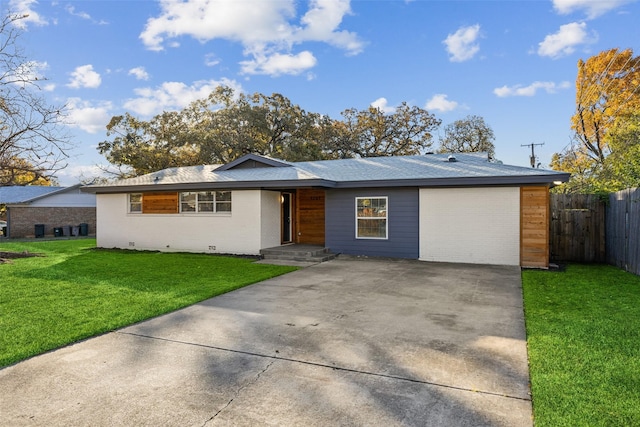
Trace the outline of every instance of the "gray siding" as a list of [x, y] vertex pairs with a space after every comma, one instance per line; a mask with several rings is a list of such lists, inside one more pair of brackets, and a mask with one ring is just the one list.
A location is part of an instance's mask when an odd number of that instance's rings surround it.
[[[325, 221], [326, 245], [332, 252], [356, 255], [377, 256], [414, 259], [419, 258], [419, 193], [418, 188], [375, 188], [363, 189], [327, 190], [325, 205], [326, 217]], [[377, 196], [388, 196], [388, 239], [384, 240], [364, 239], [356, 239], [355, 224], [355, 197], [374, 197]]]

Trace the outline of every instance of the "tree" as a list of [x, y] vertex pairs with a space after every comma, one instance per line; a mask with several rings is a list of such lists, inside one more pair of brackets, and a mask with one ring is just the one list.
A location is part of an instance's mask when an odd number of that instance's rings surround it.
[[[317, 142], [323, 118], [319, 114], [306, 111], [281, 94], [266, 95], [257, 93], [251, 95], [241, 94], [236, 95], [231, 89], [222, 87], [213, 92], [206, 101], [199, 103], [198, 108], [206, 112], [207, 125], [197, 127], [205, 133], [201, 135], [208, 142], [203, 148], [204, 154], [215, 160], [226, 162], [246, 153], [250, 152], [292, 161], [305, 160], [313, 160], [323, 158], [323, 153]], [[215, 111], [214, 106], [222, 106]]]
[[640, 187], [640, 112], [636, 115], [628, 117], [623, 121], [618, 121], [615, 126], [610, 129], [607, 139], [611, 152], [607, 157], [604, 162], [601, 175], [601, 180], [607, 183], [608, 191], [617, 191], [625, 188], [636, 187]]
[[375, 108], [359, 111], [355, 109], [345, 110], [342, 114], [344, 120], [334, 120], [327, 116], [306, 111], [280, 94], [236, 94], [232, 88], [220, 86], [205, 99], [197, 100], [179, 112], [164, 112], [147, 121], [140, 120], [128, 114], [113, 117], [107, 128], [107, 135], [114, 138], [100, 143], [97, 149], [113, 164], [119, 167], [122, 174], [137, 175], [175, 166], [227, 163], [246, 153], [255, 153], [291, 161], [303, 161], [339, 158], [418, 154], [431, 146], [432, 132], [441, 122], [423, 109], [402, 104], [390, 115]]
[[606, 139], [610, 152], [601, 163], [597, 163], [575, 145], [565, 150], [562, 154], [554, 154], [551, 165], [554, 169], [570, 172], [572, 176], [569, 182], [560, 187], [558, 191], [570, 193], [609, 193], [632, 187], [640, 187], [640, 114], [619, 121], [609, 129]]
[[47, 178], [41, 175], [37, 175], [33, 170], [33, 167], [24, 160], [19, 158], [14, 158], [10, 160], [11, 167], [6, 168], [4, 167], [0, 168], [0, 183], [4, 183], [1, 185], [13, 185], [22, 186], [26, 185], [49, 186], [54, 185], [57, 181], [52, 177]]
[[257, 93], [252, 95], [236, 94], [232, 88], [220, 86], [206, 98], [195, 101], [179, 112], [164, 112], [147, 121], [140, 120], [128, 114], [113, 117], [107, 127], [107, 136], [113, 136], [113, 140], [102, 141], [97, 148], [111, 163], [119, 167], [123, 176], [127, 174], [138, 175], [170, 167], [203, 164], [227, 163], [246, 153], [255, 153], [293, 161], [321, 159], [325, 157], [318, 142], [324, 120], [320, 115], [307, 112], [280, 94], [265, 95]]
[[574, 133], [574, 142], [561, 153], [555, 153], [552, 159], [551, 168], [572, 173], [571, 181], [564, 185], [561, 191], [574, 192], [604, 192], [615, 191], [638, 184], [633, 165], [637, 165], [638, 143], [638, 116], [640, 116], [640, 57], [634, 57], [631, 49], [623, 50], [611, 49], [589, 58], [585, 61], [579, 60], [576, 82], [576, 111], [571, 120], [571, 126]]
[[23, 185], [49, 181], [48, 177], [66, 166], [67, 151], [71, 148], [69, 137], [64, 133], [65, 107], [49, 105], [40, 94], [43, 78], [38, 75], [39, 64], [27, 59], [18, 43], [20, 32], [14, 24], [27, 16], [21, 15], [7, 15], [0, 22], [0, 171], [0, 185]]
[[402, 103], [392, 114], [385, 114], [380, 108], [370, 107], [366, 110], [348, 109], [342, 112], [343, 121], [333, 121], [332, 125], [324, 127], [324, 150], [333, 158], [366, 157], [415, 155], [425, 151], [432, 145], [432, 132], [440, 125], [441, 121], [424, 109]]
[[495, 154], [495, 147], [493, 143], [495, 139], [494, 133], [490, 126], [486, 124], [483, 118], [478, 116], [472, 115], [447, 125], [444, 129], [444, 137], [440, 137], [440, 147], [438, 151], [442, 153], [487, 152], [492, 159]]
[[103, 141], [98, 144], [98, 151], [105, 156], [109, 162], [119, 168], [118, 176], [122, 177], [139, 175], [171, 167], [199, 164], [197, 148], [194, 143], [188, 143], [188, 125], [180, 114], [175, 112], [165, 112], [148, 121], [142, 121], [128, 114], [112, 117], [107, 127], [107, 136], [115, 135], [113, 141]]
[[573, 193], [599, 193], [597, 175], [593, 172], [594, 162], [580, 150], [578, 145], [574, 142], [561, 153], [553, 153], [550, 165], [552, 169], [570, 173], [571, 177], [568, 182], [560, 186], [554, 188], [554, 192]]
[[572, 118], [572, 127], [578, 140], [582, 145], [582, 152], [597, 163], [603, 163], [611, 148], [607, 142], [606, 136], [608, 131], [620, 121], [640, 110], [640, 57], [633, 57], [633, 52], [630, 48], [623, 51], [617, 49], [610, 49], [587, 59], [578, 61], [578, 72], [576, 82], [576, 111]]

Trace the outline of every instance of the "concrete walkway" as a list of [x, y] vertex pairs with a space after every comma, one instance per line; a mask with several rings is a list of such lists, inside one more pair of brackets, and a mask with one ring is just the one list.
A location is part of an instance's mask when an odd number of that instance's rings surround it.
[[0, 424], [8, 426], [231, 426], [261, 425], [294, 426], [532, 426], [531, 409], [519, 268], [343, 257], [241, 289], [182, 310], [34, 358], [0, 371]]

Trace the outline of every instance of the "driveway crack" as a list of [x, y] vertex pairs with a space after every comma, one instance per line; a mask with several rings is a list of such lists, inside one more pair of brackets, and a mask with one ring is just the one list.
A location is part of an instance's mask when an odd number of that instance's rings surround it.
[[232, 403], [240, 394], [243, 390], [252, 385], [256, 383], [260, 378], [278, 359], [274, 359], [269, 362], [261, 371], [257, 373], [255, 377], [250, 381], [238, 388], [233, 395], [229, 401], [221, 408], [210, 418], [204, 422], [203, 427], [207, 426], [211, 422], [215, 420], [219, 414], [229, 407]]
[[[184, 341], [167, 338], [157, 337], [130, 332], [118, 331], [117, 333], [140, 337], [143, 338], [183, 344], [229, 352], [270, 359], [274, 361], [278, 360], [325, 368], [377, 377], [397, 380], [429, 385], [438, 387], [501, 397], [517, 400], [527, 401], [531, 401], [530, 395], [526, 397], [487, 390], [481, 390], [473, 388], [452, 385], [431, 381], [390, 374], [366, 371], [322, 363], [285, 357], [278, 355], [268, 355], [250, 351], [236, 350], [228, 348]], [[263, 372], [274, 363], [271, 362]], [[246, 388], [241, 386], [240, 390]]]

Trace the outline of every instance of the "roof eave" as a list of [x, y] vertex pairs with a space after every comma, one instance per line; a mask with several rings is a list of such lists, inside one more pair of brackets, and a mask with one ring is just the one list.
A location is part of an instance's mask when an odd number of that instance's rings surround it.
[[336, 187], [336, 183], [332, 181], [320, 179], [310, 179], [306, 180], [290, 180], [268, 181], [246, 181], [224, 182], [211, 182], [156, 184], [128, 185], [114, 186], [93, 186], [83, 187], [81, 191], [97, 194], [108, 194], [138, 192], [184, 191], [195, 190], [226, 189], [271, 189], [290, 188], [311, 187], [332, 188]]
[[17, 204], [29, 204], [35, 201], [52, 196], [58, 194], [64, 193], [81, 187], [84, 184], [78, 183], [68, 187], [63, 187], [53, 191], [45, 193], [35, 197], [16, 203]]
[[556, 173], [542, 175], [506, 176], [468, 177], [440, 178], [385, 180], [347, 181], [337, 183], [335, 188], [362, 188], [385, 187], [455, 187], [478, 186], [493, 186], [524, 185], [545, 184], [553, 186], [555, 182], [565, 182], [569, 180], [570, 174], [561, 174]]
[[569, 180], [570, 174], [558, 173], [539, 175], [471, 177], [385, 180], [372, 180], [336, 182], [322, 179], [294, 180], [264, 181], [209, 182], [158, 184], [125, 185], [115, 186], [86, 186], [81, 188], [82, 191], [97, 194], [108, 194], [138, 192], [180, 191], [218, 189], [272, 189], [310, 187], [329, 188], [362, 188], [385, 187], [444, 187], [525, 185], [544, 184], [552, 186], [558, 182], [565, 182]]

